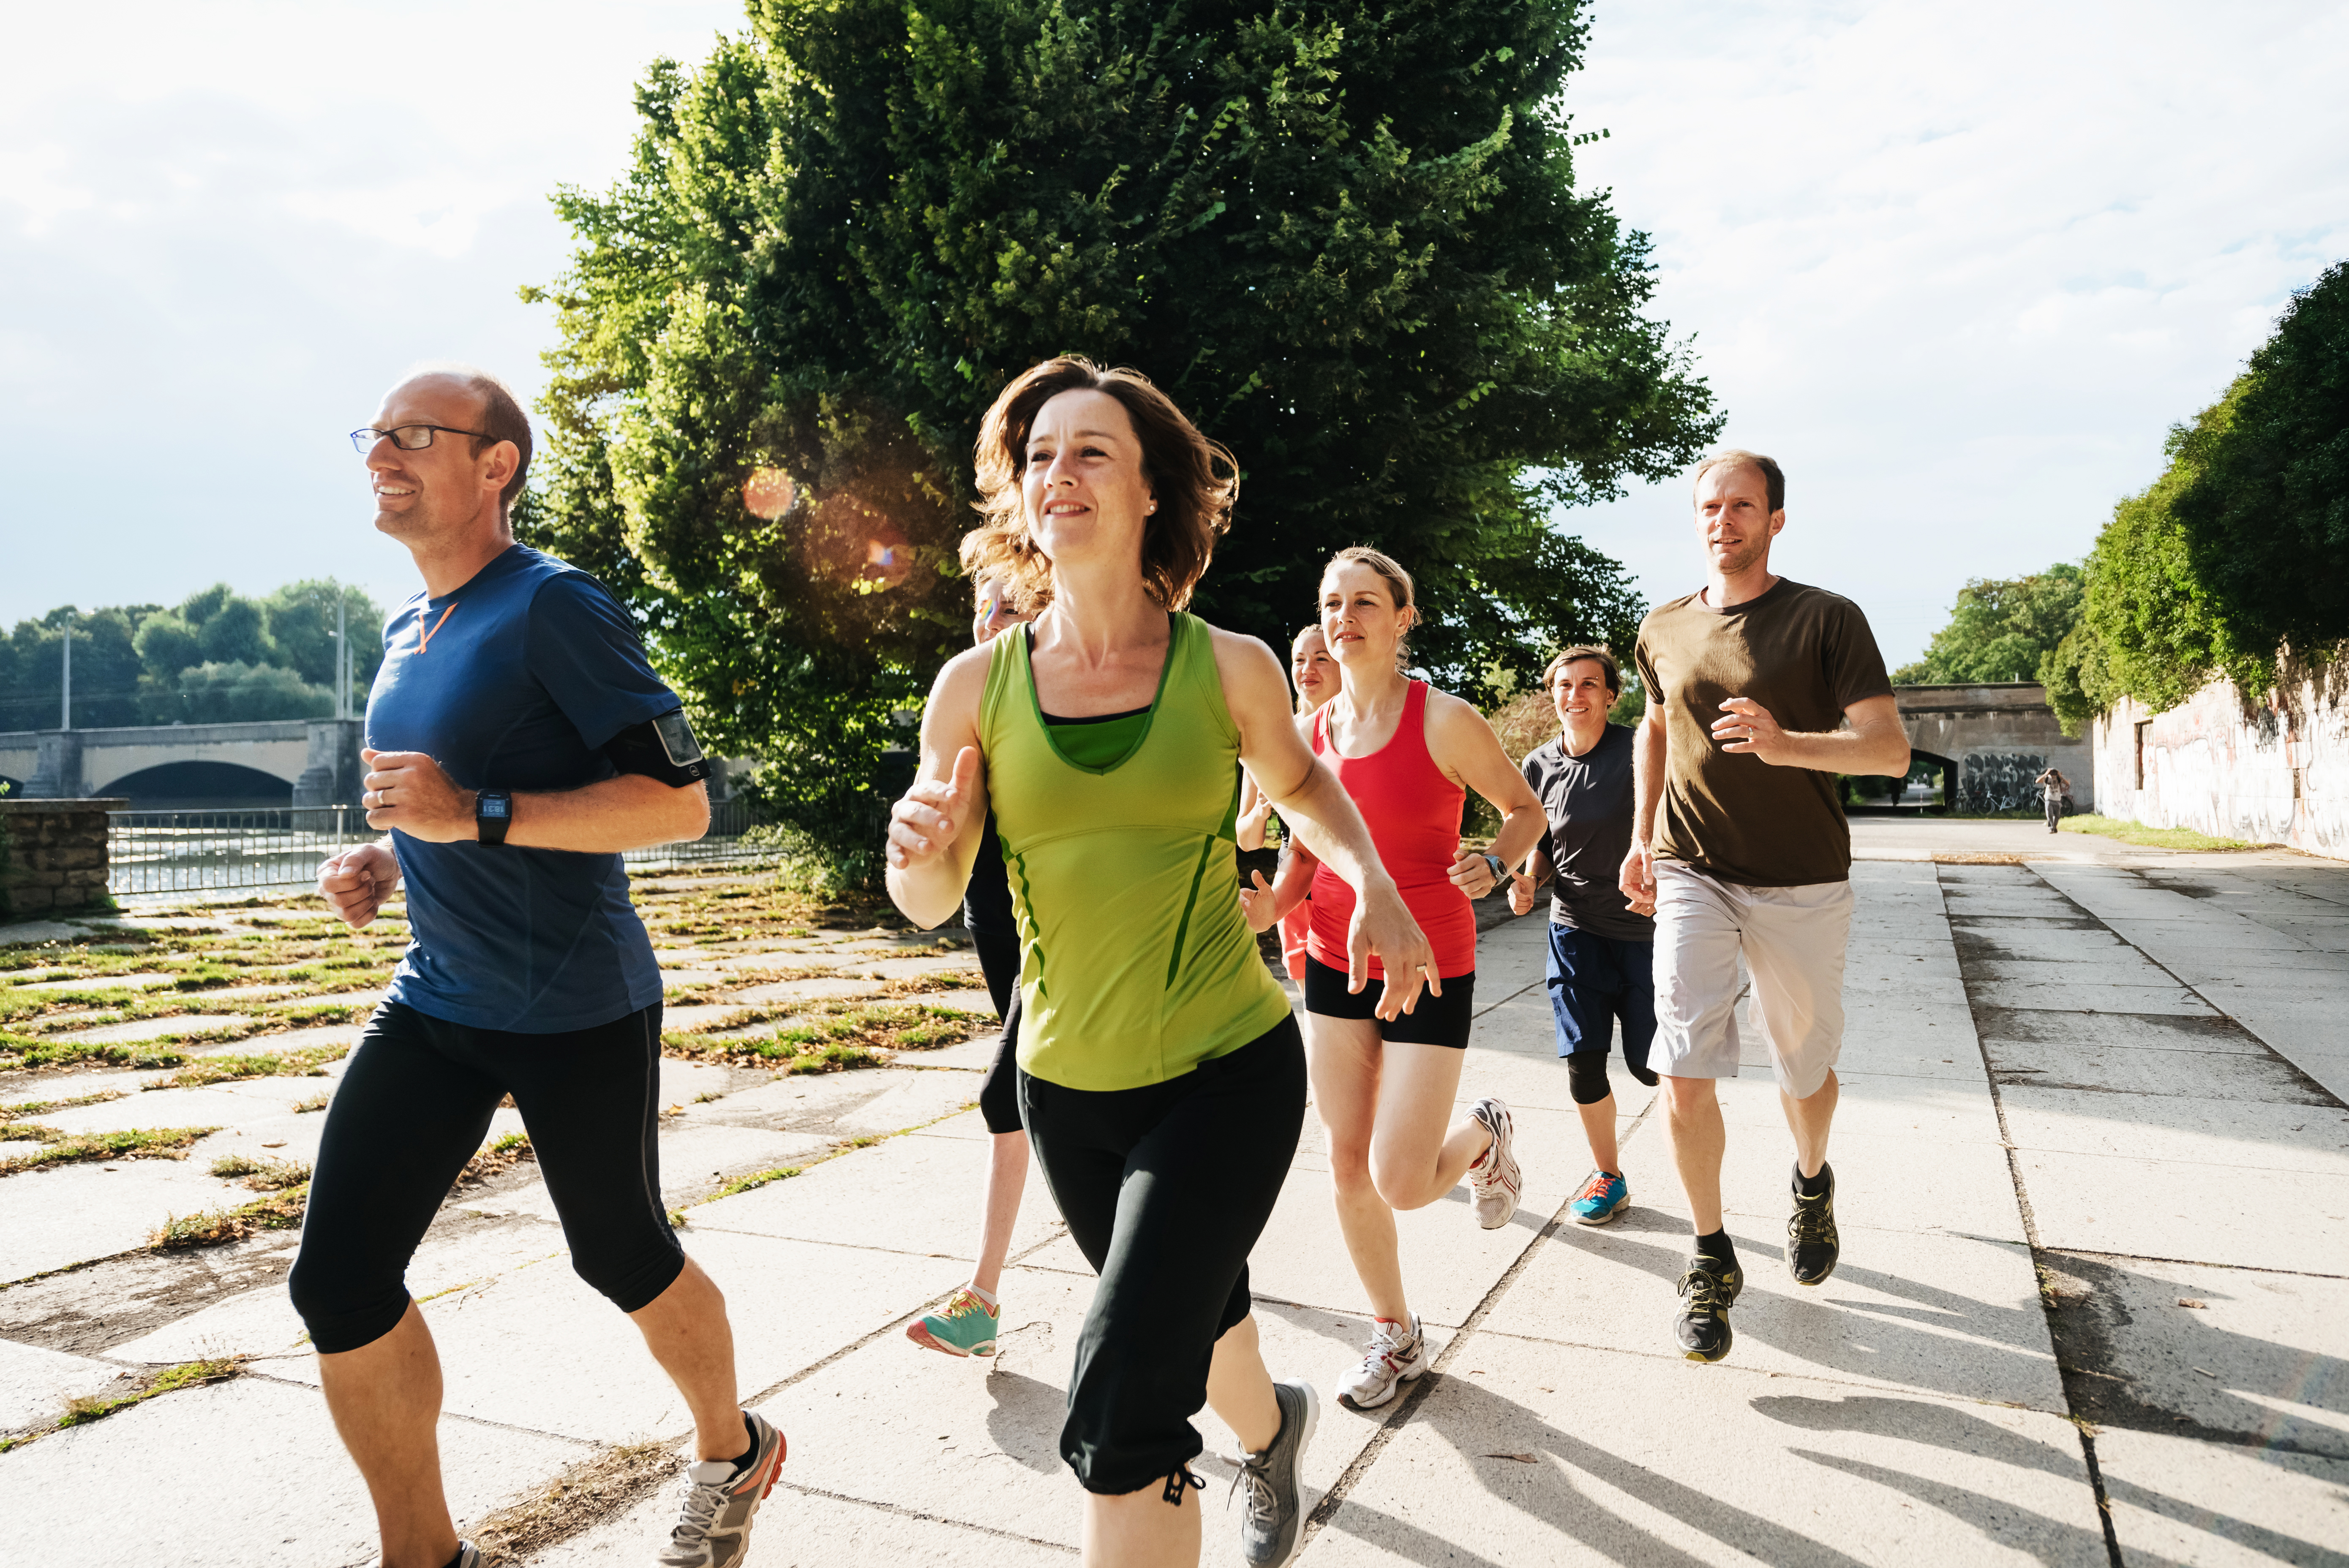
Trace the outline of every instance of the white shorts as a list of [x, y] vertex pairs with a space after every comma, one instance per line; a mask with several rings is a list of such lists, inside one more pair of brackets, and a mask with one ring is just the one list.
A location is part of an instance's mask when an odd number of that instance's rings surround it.
[[1658, 861], [1654, 988], [1658, 1029], [1648, 1065], [1664, 1076], [1696, 1078], [1737, 1078], [1741, 1053], [1736, 1006], [1741, 951], [1753, 981], [1752, 1020], [1768, 1048], [1780, 1088], [1796, 1099], [1816, 1094], [1839, 1057], [1844, 1018], [1841, 991], [1854, 895], [1848, 881], [1787, 887], [1751, 887], [1719, 881], [1682, 862]]

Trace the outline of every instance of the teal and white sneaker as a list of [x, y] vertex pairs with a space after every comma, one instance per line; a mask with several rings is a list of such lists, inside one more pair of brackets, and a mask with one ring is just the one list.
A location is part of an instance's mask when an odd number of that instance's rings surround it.
[[994, 1356], [1001, 1305], [990, 1308], [968, 1286], [957, 1292], [944, 1312], [926, 1315], [906, 1328], [906, 1336], [916, 1344], [960, 1357]]
[[1614, 1218], [1629, 1202], [1628, 1184], [1620, 1174], [1594, 1170], [1570, 1205], [1571, 1215], [1577, 1222], [1587, 1225], [1603, 1224]]

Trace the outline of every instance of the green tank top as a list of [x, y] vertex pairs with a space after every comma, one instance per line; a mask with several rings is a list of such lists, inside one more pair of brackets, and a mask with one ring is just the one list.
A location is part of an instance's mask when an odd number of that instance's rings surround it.
[[979, 725], [992, 803], [1022, 942], [1019, 1066], [1032, 1076], [1073, 1089], [1103, 1092], [1171, 1080], [1268, 1032], [1290, 1011], [1238, 909], [1236, 846], [1238, 733], [1224, 697], [1207, 627], [1189, 614], [1175, 612], [1158, 694], [1120, 755], [1077, 760], [1044, 721], [1030, 674], [1029, 633], [1018, 628], [994, 638]]

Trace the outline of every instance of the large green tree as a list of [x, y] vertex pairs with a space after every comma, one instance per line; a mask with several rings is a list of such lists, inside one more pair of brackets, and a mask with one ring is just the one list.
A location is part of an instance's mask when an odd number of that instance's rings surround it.
[[2070, 562], [2059, 562], [2041, 573], [2013, 580], [1971, 579], [1958, 592], [1950, 622], [1935, 635], [1921, 659], [1893, 673], [1898, 684], [1964, 684], [2034, 680], [2044, 656], [2054, 651], [2076, 621], [2083, 585], [2083, 569]]
[[980, 414], [1011, 375], [1066, 350], [1144, 370], [1240, 459], [1238, 514], [1196, 601], [1209, 617], [1278, 642], [1310, 615], [1319, 565], [1340, 544], [1384, 546], [1420, 575], [1430, 622], [1418, 652], [1446, 680], [1471, 686], [1488, 669], [1529, 677], [1558, 640], [1628, 637], [1639, 607], [1619, 568], [1554, 526], [1558, 510], [1680, 469], [1719, 428], [1707, 389], [1646, 310], [1654, 282], [1645, 237], [1620, 228], [1601, 194], [1577, 191], [1562, 90], [1586, 41], [1577, 0], [1262, 5], [1172, 0], [751, 0], [750, 28], [692, 71], [657, 63], [637, 95], [644, 123], [631, 171], [610, 191], [558, 198], [580, 243], [570, 271], [547, 291], [561, 322], [543, 487], [521, 518], [528, 535], [603, 573], [636, 603], [714, 741], [768, 758], [767, 788], [793, 820], [843, 846], [867, 833], [875, 754], [966, 624], [951, 547], [970, 522], [969, 452]]
[[2177, 456], [2192, 469], [2171, 508], [2209, 606], [2237, 645], [2271, 654], [2285, 644], [2304, 654], [2349, 636], [2349, 263], [2338, 263], [2296, 295], [2228, 397], [2224, 421], [2199, 420], [2178, 438]]

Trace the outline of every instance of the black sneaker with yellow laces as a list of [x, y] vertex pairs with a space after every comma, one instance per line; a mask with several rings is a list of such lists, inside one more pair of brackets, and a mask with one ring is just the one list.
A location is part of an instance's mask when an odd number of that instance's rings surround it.
[[[1788, 1224], [1787, 1263], [1795, 1284], [1809, 1286], [1820, 1284], [1833, 1274], [1839, 1255], [1839, 1239], [1834, 1214], [1834, 1181], [1831, 1168], [1824, 1163], [1818, 1177], [1806, 1183], [1796, 1168], [1793, 1191], [1794, 1210]], [[1806, 1185], [1816, 1189], [1806, 1193]]]
[[1729, 1353], [1733, 1338], [1727, 1315], [1742, 1289], [1743, 1271], [1734, 1264], [1702, 1253], [1692, 1256], [1678, 1287], [1684, 1306], [1675, 1324], [1675, 1337], [1680, 1349], [1690, 1359], [1716, 1363]]

